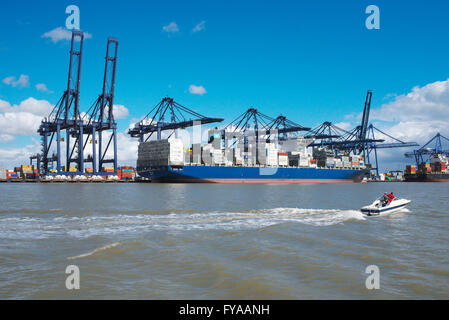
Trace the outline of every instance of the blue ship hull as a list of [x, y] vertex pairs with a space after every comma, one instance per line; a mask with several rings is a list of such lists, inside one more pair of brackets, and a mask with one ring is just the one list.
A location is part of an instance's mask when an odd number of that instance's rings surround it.
[[189, 166], [177, 167], [168, 166], [162, 167], [157, 167], [137, 168], [138, 174], [142, 177], [147, 178], [154, 182], [177, 182], [188, 183], [197, 182], [220, 183], [317, 183], [350, 182], [360, 182], [365, 175], [369, 172], [367, 169], [346, 169], [302, 168], [275, 168], [253, 167], [231, 166], [210, 166], [188, 165]]

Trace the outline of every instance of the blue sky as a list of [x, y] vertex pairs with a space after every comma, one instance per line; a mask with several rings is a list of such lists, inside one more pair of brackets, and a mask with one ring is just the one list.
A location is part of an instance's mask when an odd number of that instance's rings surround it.
[[[449, 67], [447, 34], [449, 30], [447, 19], [448, 1], [323, 1], [210, 1], [26, 1], [2, 3], [0, 13], [0, 80], [14, 76], [17, 82], [21, 74], [29, 77], [28, 86], [10, 85], [0, 81], [0, 99], [16, 106], [30, 97], [55, 104], [66, 86], [69, 41], [54, 41], [41, 35], [58, 27], [64, 27], [66, 18], [65, 8], [72, 3], [80, 8], [81, 29], [93, 36], [84, 42], [81, 88], [81, 110], [87, 110], [101, 91], [106, 40], [109, 35], [119, 39], [115, 103], [126, 107], [129, 116], [118, 120], [120, 130], [125, 131], [132, 119], [142, 117], [163, 97], [167, 95], [205, 115], [223, 117], [227, 123], [252, 105], [272, 117], [282, 113], [297, 123], [312, 127], [326, 120], [338, 123], [356, 124], [351, 116], [361, 112], [367, 88], [374, 91], [372, 107], [381, 110], [382, 106], [398, 107], [396, 97], [410, 93], [415, 86], [422, 88], [435, 82], [447, 80]], [[14, 134], [14, 138], [0, 140], [0, 163], [7, 150], [22, 150], [33, 141], [33, 136]], [[380, 8], [380, 30], [368, 30], [365, 26], [365, 8], [372, 3]], [[202, 86], [207, 92], [201, 96], [189, 93], [189, 85]], [[406, 118], [389, 123], [379, 117], [380, 125], [393, 128]], [[176, 22], [179, 32], [165, 32], [163, 27]], [[35, 84], [46, 84], [47, 92], [37, 90]], [[195, 26], [204, 21], [204, 29], [193, 33]], [[409, 138], [425, 140], [431, 133], [421, 136], [413, 136]], [[397, 157], [402, 157], [403, 151], [397, 151]], [[5, 155], [3, 162], [10, 163]]]

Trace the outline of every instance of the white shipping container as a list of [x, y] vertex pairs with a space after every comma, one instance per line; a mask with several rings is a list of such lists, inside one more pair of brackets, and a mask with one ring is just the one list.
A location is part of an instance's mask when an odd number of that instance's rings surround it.
[[184, 163], [183, 154], [183, 145], [182, 140], [178, 139], [172, 139], [174, 140], [169, 140], [170, 148], [169, 154], [170, 164], [182, 164]]
[[279, 155], [278, 164], [281, 166], [287, 166], [288, 164], [288, 156]]
[[308, 167], [310, 166], [310, 162], [309, 159], [305, 159], [301, 158], [299, 162], [299, 166], [302, 167]]
[[274, 166], [278, 166], [278, 161], [277, 157], [267, 157], [267, 165]]
[[6, 171], [4, 167], [0, 167], [0, 179], [5, 180], [6, 180]]

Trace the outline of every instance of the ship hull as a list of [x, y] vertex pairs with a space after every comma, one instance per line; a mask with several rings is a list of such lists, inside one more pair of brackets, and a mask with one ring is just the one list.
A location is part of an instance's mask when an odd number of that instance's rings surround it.
[[252, 167], [246, 167], [206, 166], [200, 166], [190, 165], [182, 167], [170, 167], [172, 166], [153, 168], [138, 168], [138, 173], [141, 177], [149, 179], [153, 182], [201, 183], [343, 183], [360, 182], [364, 176], [368, 174], [368, 170], [346, 169], [327, 169], [305, 168], [274, 168]]
[[406, 182], [449, 182], [449, 174], [441, 173], [428, 173], [430, 174], [424, 173], [418, 173], [416, 174], [408, 174], [404, 175], [404, 178]]

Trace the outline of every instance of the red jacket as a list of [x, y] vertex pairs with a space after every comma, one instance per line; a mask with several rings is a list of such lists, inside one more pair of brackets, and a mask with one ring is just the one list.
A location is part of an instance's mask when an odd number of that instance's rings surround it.
[[392, 194], [394, 193], [391, 193], [387, 195], [388, 199], [388, 201], [387, 199], [388, 203], [392, 202], [392, 200], [396, 197]]

